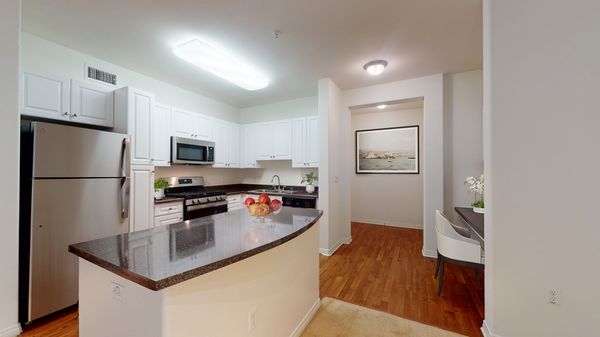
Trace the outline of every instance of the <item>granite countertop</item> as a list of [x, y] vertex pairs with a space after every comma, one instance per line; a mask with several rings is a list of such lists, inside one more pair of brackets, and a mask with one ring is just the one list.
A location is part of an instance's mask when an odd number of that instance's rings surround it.
[[[249, 184], [235, 184], [233, 185], [226, 185], [208, 186], [204, 187], [204, 191], [224, 191], [229, 195], [246, 193], [251, 194], [258, 194], [260, 193], [249, 192], [253, 190], [264, 189], [273, 189], [273, 185]], [[296, 197], [303, 198], [310, 198], [314, 199], [318, 198], [318, 186], [314, 193], [307, 193], [304, 186], [286, 186], [287, 189], [292, 189], [294, 193], [268, 193], [271, 195], [276, 195]]]
[[283, 207], [279, 213], [267, 217], [267, 222], [261, 224], [244, 209], [191, 220], [141, 231], [70, 245], [69, 252], [140, 285], [155, 291], [163, 289], [237, 262], [278, 246], [295, 238], [313, 226], [323, 214], [321, 210], [300, 208]]
[[166, 197], [162, 199], [154, 199], [154, 204], [161, 204], [173, 202], [183, 201], [185, 199], [183, 198], [170, 197]]

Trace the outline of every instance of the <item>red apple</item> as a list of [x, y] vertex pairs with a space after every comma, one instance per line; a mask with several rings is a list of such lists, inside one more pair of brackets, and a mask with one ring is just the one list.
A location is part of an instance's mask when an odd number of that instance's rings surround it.
[[259, 198], [258, 199], [258, 203], [261, 204], [268, 204], [270, 203], [270, 199], [268, 195], [266, 194], [260, 194]]
[[271, 201], [269, 205], [269, 208], [271, 212], [275, 212], [279, 210], [281, 208], [282, 204], [280, 200], [275, 199]]
[[247, 197], [249, 198], [246, 198], [244, 202], [247, 207], [256, 203], [255, 199], [251, 197]]

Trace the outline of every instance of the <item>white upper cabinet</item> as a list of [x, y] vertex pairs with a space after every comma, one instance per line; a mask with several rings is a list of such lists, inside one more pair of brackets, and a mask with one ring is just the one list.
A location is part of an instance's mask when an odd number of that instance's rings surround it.
[[80, 81], [71, 80], [71, 95], [70, 114], [71, 120], [75, 122], [110, 127], [114, 126], [114, 104], [113, 100], [114, 96], [113, 91], [105, 87]]
[[306, 118], [300, 118], [292, 120], [292, 167], [319, 167], [319, 130], [318, 115]]
[[21, 98], [21, 114], [25, 115], [94, 125], [106, 127], [112, 127], [114, 123], [113, 91], [109, 88], [81, 81], [72, 80], [52, 75], [46, 75], [23, 72]]
[[170, 157], [171, 145], [170, 141], [171, 133], [171, 106], [156, 103], [154, 106], [152, 122], [152, 135], [151, 139], [153, 143], [152, 148], [153, 153], [152, 158], [155, 166], [170, 166]]
[[211, 118], [191, 111], [173, 107], [172, 114], [172, 133], [174, 136], [188, 138], [206, 140], [213, 140]]
[[307, 159], [309, 167], [319, 167], [319, 158], [320, 154], [319, 149], [321, 145], [320, 139], [319, 118], [318, 116], [312, 116], [307, 118]]
[[257, 164], [258, 151], [257, 153], [258, 137], [259, 125], [255, 124], [249, 124], [247, 125], [242, 125], [240, 129], [240, 167], [245, 168], [254, 168], [259, 167]]
[[22, 82], [21, 105], [21, 114], [26, 115], [47, 118], [66, 120], [70, 120], [70, 83], [69, 79], [51, 75], [45, 75], [23, 72]]
[[256, 140], [255, 144], [257, 149], [256, 160], [287, 160], [292, 159], [292, 120], [281, 120], [266, 123], [256, 124], [257, 129]]
[[240, 168], [240, 162], [239, 157], [240, 153], [239, 148], [239, 135], [240, 129], [238, 125], [220, 120], [213, 120], [212, 130], [213, 136], [213, 140], [215, 143], [215, 162], [213, 167], [236, 168]]
[[140, 90], [129, 87], [125, 87], [115, 91], [115, 112], [118, 116], [121, 122], [119, 126], [115, 131], [127, 133], [131, 136], [131, 164], [136, 165], [152, 165], [152, 122], [154, 103], [154, 95]]

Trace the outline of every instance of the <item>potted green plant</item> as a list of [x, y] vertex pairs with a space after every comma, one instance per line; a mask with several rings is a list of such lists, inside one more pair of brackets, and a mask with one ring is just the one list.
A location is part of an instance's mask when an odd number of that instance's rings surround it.
[[485, 184], [484, 186], [484, 177], [482, 174], [479, 179], [477, 179], [471, 176], [466, 178], [465, 183], [468, 187], [469, 192], [474, 192], [475, 199], [472, 205], [474, 212], [484, 214], [484, 204], [483, 197]]
[[159, 200], [164, 198], [164, 189], [168, 188], [170, 187], [169, 183], [166, 179], [162, 178], [156, 178], [154, 182], [154, 197]]
[[315, 173], [316, 172], [310, 172], [308, 173], [303, 175], [301, 183], [306, 183], [306, 190], [308, 193], [312, 193], [315, 191], [315, 187], [313, 183], [318, 180], [318, 178]]

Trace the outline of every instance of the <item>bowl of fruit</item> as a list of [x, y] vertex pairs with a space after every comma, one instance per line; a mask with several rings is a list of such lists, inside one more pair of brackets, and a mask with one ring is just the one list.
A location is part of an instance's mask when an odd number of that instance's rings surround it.
[[255, 217], [258, 222], [265, 222], [266, 216], [273, 214], [277, 214], [281, 209], [282, 204], [280, 200], [275, 199], [271, 200], [267, 194], [260, 194], [258, 198], [256, 199], [249, 197], [245, 199], [245, 204], [247, 208], [250, 215]]

